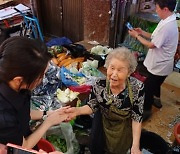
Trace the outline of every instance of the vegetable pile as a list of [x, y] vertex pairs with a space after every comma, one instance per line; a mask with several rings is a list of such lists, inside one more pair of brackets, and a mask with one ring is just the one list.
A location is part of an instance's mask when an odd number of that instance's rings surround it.
[[96, 45], [98, 46], [96, 46], [91, 49], [91, 53], [93, 54], [100, 55], [107, 55], [111, 50], [112, 52], [112, 48], [108, 48], [107, 46]]
[[47, 135], [47, 140], [52, 143], [57, 150], [59, 150], [64, 153], [67, 151], [67, 148], [65, 139], [63, 139], [59, 136], [53, 134], [48, 136]]
[[57, 89], [57, 96], [58, 100], [62, 102], [63, 103], [67, 103], [73, 101], [76, 97], [77, 99], [77, 97], [79, 93], [80, 92], [75, 92], [71, 91], [68, 87], [65, 91], [63, 91], [59, 89]]

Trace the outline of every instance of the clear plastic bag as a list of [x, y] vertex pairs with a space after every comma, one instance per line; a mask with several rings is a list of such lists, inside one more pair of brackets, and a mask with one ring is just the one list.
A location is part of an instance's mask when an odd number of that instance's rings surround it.
[[[64, 139], [65, 139], [67, 148], [67, 151], [63, 154], [78, 154], [79, 152], [79, 145], [77, 139], [76, 141], [75, 133], [73, 133], [73, 131], [72, 127], [70, 123], [61, 123], [60, 125], [52, 127], [47, 131], [46, 136], [46, 137], [50, 135], [56, 135], [61, 138]], [[57, 147], [54, 147], [58, 150], [61, 150]]]

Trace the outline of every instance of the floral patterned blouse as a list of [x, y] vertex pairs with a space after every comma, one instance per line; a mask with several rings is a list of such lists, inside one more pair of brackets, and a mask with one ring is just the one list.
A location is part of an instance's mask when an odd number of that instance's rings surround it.
[[[139, 122], [142, 122], [142, 118], [144, 101], [144, 84], [140, 81], [133, 77], [130, 77], [129, 80], [130, 88], [131, 86], [132, 95], [129, 94], [128, 86], [120, 93], [116, 96], [112, 94], [110, 96], [106, 86], [106, 80], [104, 79], [98, 79], [93, 87], [87, 103], [91, 109], [95, 112], [100, 108], [102, 113], [107, 114], [108, 112], [108, 110], [110, 106], [111, 105], [107, 103], [111, 98], [112, 102], [112, 106], [113, 105], [119, 109], [125, 110], [127, 111], [131, 111], [131, 116], [132, 120]], [[131, 96], [133, 96], [132, 99], [133, 100], [132, 105], [130, 99]]]

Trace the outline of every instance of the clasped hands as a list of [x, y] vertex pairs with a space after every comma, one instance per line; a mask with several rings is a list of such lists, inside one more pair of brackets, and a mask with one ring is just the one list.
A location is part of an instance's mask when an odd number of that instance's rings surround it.
[[[48, 120], [55, 124], [57, 122], [58, 124], [58, 120], [60, 122], [68, 122], [72, 120], [78, 115], [78, 111], [76, 107], [75, 107], [65, 106], [67, 107], [63, 107], [53, 111], [48, 115], [47, 120], [50, 119]], [[54, 122], [52, 120], [53, 118]]]

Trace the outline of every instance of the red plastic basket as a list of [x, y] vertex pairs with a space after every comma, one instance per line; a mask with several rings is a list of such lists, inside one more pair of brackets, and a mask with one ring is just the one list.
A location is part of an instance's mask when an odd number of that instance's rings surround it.
[[56, 151], [55, 150], [55, 149], [53, 145], [48, 141], [44, 139], [41, 139], [38, 143], [37, 145], [39, 149], [41, 149], [49, 153], [50, 152]]
[[177, 123], [174, 128], [174, 135], [176, 140], [179, 145], [180, 145], [180, 123]]

